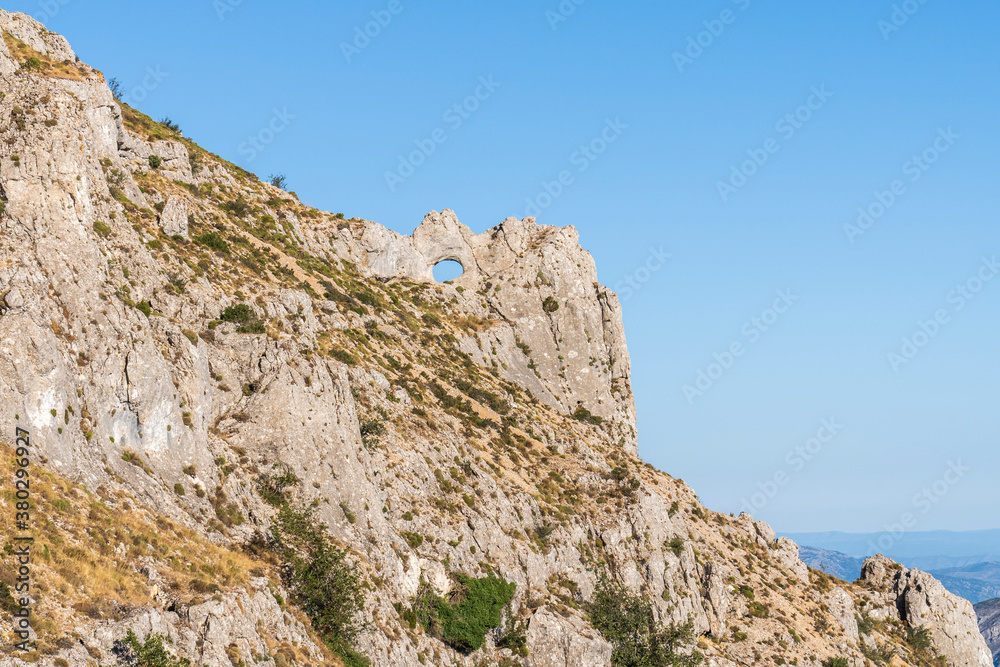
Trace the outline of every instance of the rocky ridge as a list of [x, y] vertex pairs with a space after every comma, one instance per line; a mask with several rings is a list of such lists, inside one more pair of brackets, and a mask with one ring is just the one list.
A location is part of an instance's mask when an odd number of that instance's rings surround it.
[[[0, 11], [0, 405], [0, 433], [13, 440], [16, 426], [30, 430], [41, 468], [63, 488], [38, 501], [46, 519], [36, 540], [50, 557], [37, 564], [36, 616], [63, 622], [36, 625], [31, 654], [8, 651], [0, 664], [111, 665], [124, 629], [169, 637], [172, 650], [200, 665], [338, 663], [281, 586], [280, 568], [266, 559], [241, 566], [244, 550], [272, 525], [276, 509], [260, 495], [261, 481], [277, 469], [293, 474], [292, 501], [312, 508], [361, 572], [367, 587], [359, 647], [377, 665], [523, 665], [527, 667], [611, 664], [613, 647], [589, 624], [586, 610], [602, 570], [647, 598], [662, 623], [691, 624], [708, 665], [819, 664], [837, 656], [856, 666], [894, 651], [896, 664], [931, 664], [935, 651], [956, 666], [991, 664], [973, 613], [928, 576], [874, 558], [857, 584], [836, 581], [803, 565], [796, 545], [747, 515], [730, 517], [706, 510], [688, 486], [638, 460], [629, 361], [617, 297], [598, 283], [592, 257], [578, 245], [577, 232], [512, 218], [475, 235], [448, 210], [429, 214], [409, 238], [369, 221], [317, 211], [114, 99], [101, 73], [78, 61], [67, 41], [26, 16]], [[516, 585], [502, 626], [524, 625], [524, 649], [499, 647], [501, 629], [489, 632], [481, 649], [463, 653], [408, 619], [405, 612], [426, 586], [445, 596], [455, 585], [454, 573], [494, 574]], [[92, 615], [67, 578], [77, 564], [113, 553], [122, 558], [113, 577], [145, 577], [145, 583], [107, 588], [109, 607]], [[89, 505], [94, 526], [66, 534], [62, 494]], [[451, 283], [435, 284], [430, 269], [445, 258], [460, 261], [466, 273]], [[144, 515], [141, 540], [127, 547], [115, 521]], [[198, 543], [222, 549], [211, 563], [181, 550]], [[911, 640], [924, 627], [930, 644]]]

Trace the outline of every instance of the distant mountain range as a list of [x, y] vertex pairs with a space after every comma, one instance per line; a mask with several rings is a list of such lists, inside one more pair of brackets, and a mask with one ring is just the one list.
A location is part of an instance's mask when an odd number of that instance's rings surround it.
[[984, 531], [964, 532], [936, 531], [923, 533], [910, 533], [890, 542], [887, 534], [809, 533], [787, 535], [799, 544], [802, 560], [812, 567], [847, 581], [853, 581], [859, 577], [864, 558], [880, 552], [907, 567], [927, 571], [940, 580], [948, 590], [975, 603], [1000, 597], [1000, 531]]
[[895, 535], [891, 533], [851, 533], [837, 532], [783, 533], [797, 543], [850, 555], [856, 558], [864, 558], [881, 553], [892, 559], [924, 570], [960, 567], [979, 562], [1000, 561], [1000, 530], [980, 531], [942, 531], [910, 532]]

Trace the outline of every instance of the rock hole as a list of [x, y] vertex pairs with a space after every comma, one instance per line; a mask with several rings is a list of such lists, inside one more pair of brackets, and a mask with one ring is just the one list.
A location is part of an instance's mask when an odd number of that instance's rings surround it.
[[435, 265], [433, 269], [433, 275], [436, 282], [441, 283], [450, 281], [459, 278], [464, 272], [464, 268], [461, 263], [453, 260], [444, 260]]

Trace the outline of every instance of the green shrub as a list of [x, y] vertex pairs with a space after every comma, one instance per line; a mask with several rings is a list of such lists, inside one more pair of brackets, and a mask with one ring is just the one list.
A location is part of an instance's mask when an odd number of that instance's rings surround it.
[[130, 629], [124, 639], [115, 642], [114, 651], [118, 656], [121, 662], [132, 667], [180, 667], [192, 664], [188, 659], [175, 657], [166, 650], [163, 644], [164, 637], [160, 635], [151, 635], [141, 644], [134, 632]]
[[221, 208], [229, 212], [238, 217], [243, 218], [250, 213], [250, 206], [243, 196], [244, 195], [239, 195], [236, 199], [222, 204]]
[[401, 534], [407, 543], [411, 548], [415, 549], [422, 545], [424, 541], [424, 537], [418, 533], [409, 532], [405, 532]]
[[825, 660], [821, 663], [823, 667], [851, 667], [847, 659], [842, 657], [833, 657]]
[[577, 407], [576, 411], [572, 415], [574, 418], [581, 422], [599, 426], [603, 423], [604, 419], [593, 414], [582, 405]]
[[751, 587], [744, 585], [740, 585], [739, 588], [740, 593], [748, 600], [753, 601], [755, 597], [754, 591]]
[[331, 357], [341, 362], [352, 366], [358, 363], [355, 357], [347, 351], [338, 348], [336, 349], [332, 349], [329, 353]]
[[258, 477], [257, 482], [257, 492], [263, 500], [278, 509], [287, 504], [287, 499], [284, 493], [285, 489], [300, 483], [299, 479], [290, 468], [279, 463], [275, 463], [269, 474]]
[[633, 593], [621, 584], [610, 580], [606, 573], [601, 573], [592, 601], [586, 607], [592, 626], [602, 633], [613, 646], [612, 663], [615, 667], [655, 667], [659, 666], [690, 667], [700, 664], [703, 660], [702, 654], [695, 650], [690, 653], [685, 652], [694, 642], [693, 623], [665, 626], [657, 621], [650, 601], [644, 597]]
[[229, 254], [229, 244], [216, 232], [209, 232], [195, 237], [195, 240], [199, 243], [215, 251], [226, 254]]
[[46, 69], [46, 64], [37, 57], [31, 57], [20, 64], [20, 69], [29, 72], [39, 72]]
[[96, 233], [103, 238], [107, 238], [111, 235], [112, 231], [111, 227], [107, 224], [101, 221], [94, 221], [93, 228]]
[[68, 500], [59, 498], [52, 501], [52, 505], [55, 509], [61, 511], [65, 512], [70, 510], [71, 505]]
[[557, 300], [553, 296], [549, 296], [544, 299], [543, 304], [543, 311], [547, 313], [552, 313], [558, 310], [560, 306]]
[[679, 557], [683, 551], [684, 547], [684, 540], [678, 536], [674, 536], [667, 544], [668, 548], [677, 556]]
[[186, 493], [184, 485], [180, 483], [175, 483], [174, 488], [175, 494], [182, 497], [186, 495]]
[[250, 306], [243, 303], [229, 306], [222, 311], [219, 320], [230, 323], [243, 324], [256, 319], [256, 314]]
[[151, 308], [151, 304], [148, 300], [140, 303], [136, 304], [136, 308], [145, 315], [148, 319], [151, 315], [152, 310]]
[[487, 633], [501, 625], [501, 613], [514, 597], [515, 584], [493, 576], [475, 579], [463, 574], [454, 574], [453, 578], [457, 584], [447, 600], [437, 596], [425, 585], [414, 604], [414, 611], [420, 624], [424, 626], [430, 634], [457, 650], [467, 653], [477, 650], [483, 645]]
[[150, 155], [148, 159], [149, 166], [153, 169], [158, 169], [162, 164], [162, 159], [157, 155]]
[[384, 421], [378, 418], [372, 418], [360, 422], [360, 433], [363, 443], [366, 447], [370, 447], [382, 437], [387, 431]]
[[331, 649], [339, 654], [350, 667], [365, 667], [370, 663], [367, 658], [353, 649], [352, 645], [362, 628], [358, 618], [364, 604], [363, 586], [357, 566], [348, 560], [346, 551], [331, 543], [324, 526], [315, 520], [314, 509], [296, 509], [284, 504], [271, 526], [275, 549], [282, 562], [282, 578], [293, 599], [311, 620], [313, 628], [320, 634]]

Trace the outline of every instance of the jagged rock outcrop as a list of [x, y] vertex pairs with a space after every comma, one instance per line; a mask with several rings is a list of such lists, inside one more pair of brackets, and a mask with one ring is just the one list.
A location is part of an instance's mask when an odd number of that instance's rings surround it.
[[[261, 495], [270, 474], [285, 475], [289, 503], [312, 510], [365, 581], [364, 626], [355, 644], [378, 665], [473, 664], [523, 658], [528, 665], [607, 664], [611, 648], [588, 623], [586, 610], [602, 572], [648, 600], [658, 622], [690, 626], [711, 666], [791, 662], [810, 667], [838, 654], [862, 661], [850, 620], [851, 605], [869, 592], [847, 585], [833, 595], [799, 560], [796, 546], [745, 514], [735, 518], [708, 511], [686, 485], [638, 460], [628, 355], [617, 297], [597, 283], [592, 257], [580, 247], [576, 231], [510, 218], [482, 234], [473, 234], [448, 210], [430, 214], [409, 238], [372, 222], [315, 211], [114, 99], [101, 74], [76, 59], [66, 42], [28, 17], [0, 11], [0, 202], [0, 434], [6, 441], [18, 427], [30, 429], [41, 467], [75, 482], [73, 514], [102, 524], [81, 532], [99, 558], [131, 558], [126, 574], [150, 567], [176, 571], [170, 587], [150, 579], [137, 589], [108, 587], [117, 618], [89, 617], [79, 609], [73, 586], [47, 586], [41, 605], [55, 621], [37, 631], [41, 661], [88, 665], [78, 639], [105, 653], [126, 628], [172, 637], [177, 651], [203, 665], [319, 663], [321, 641], [296, 612], [274, 563], [262, 557], [250, 570], [264, 572], [249, 589], [233, 583], [226, 555], [197, 566], [180, 535], [230, 549], [230, 555], [266, 550], [277, 502]], [[445, 596], [459, 574], [500, 577], [516, 586], [503, 622], [476, 652], [463, 653], [408, 613], [425, 586]], [[979, 647], [963, 636], [972, 611], [942, 602], [903, 595], [909, 616], [930, 613], [938, 641], [958, 664], [978, 664]], [[43, 532], [37, 540], [51, 555], [38, 576], [67, 577], [84, 548]], [[526, 619], [526, 657], [497, 644], [510, 623]], [[430, 270], [444, 258], [461, 261], [466, 273], [449, 284], [435, 284]], [[141, 535], [126, 536], [116, 524], [139, 508], [156, 515]], [[891, 608], [900, 597], [896, 580], [874, 577], [870, 583]], [[299, 657], [253, 635], [258, 627], [273, 630]], [[64, 510], [55, 491], [44, 501], [53, 514]], [[918, 576], [906, 590], [931, 590], [932, 583]]]
[[443, 260], [460, 262], [465, 272], [452, 282], [459, 288], [476, 291], [471, 300], [481, 299], [488, 313], [502, 317], [502, 323], [468, 340], [465, 349], [482, 363], [494, 358], [502, 367], [502, 376], [529, 389], [543, 401], [572, 415], [580, 407], [619, 426], [617, 436], [628, 451], [636, 452], [635, 409], [630, 383], [630, 365], [618, 297], [598, 283], [593, 258], [580, 247], [576, 229], [539, 226], [532, 217], [521, 221], [513, 217], [479, 235], [459, 222], [452, 210], [430, 213], [410, 237], [400, 236], [377, 225], [367, 226], [349, 251], [363, 270], [378, 278], [433, 282], [432, 268]]
[[992, 663], [992, 656], [978, 628], [971, 603], [948, 592], [941, 583], [925, 572], [907, 569], [879, 554], [867, 559], [862, 568], [860, 582], [878, 592], [873, 610], [869, 612], [872, 617], [899, 619], [911, 627], [929, 629], [937, 650], [953, 667], [989, 667]]
[[983, 601], [974, 606], [978, 619], [980, 631], [986, 641], [989, 648], [994, 657], [994, 665], [1000, 664], [1000, 598]]
[[189, 213], [188, 204], [184, 198], [177, 196], [171, 196], [166, 201], [159, 219], [159, 224], [165, 235], [173, 237], [178, 235], [187, 238], [188, 234], [188, 217]]

